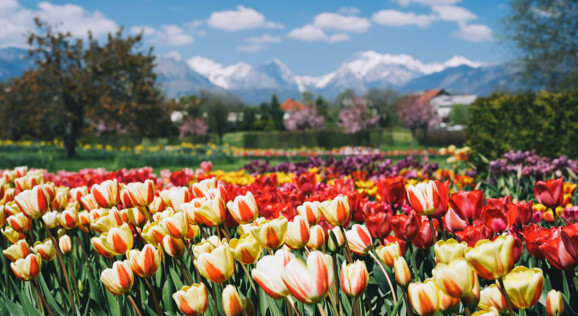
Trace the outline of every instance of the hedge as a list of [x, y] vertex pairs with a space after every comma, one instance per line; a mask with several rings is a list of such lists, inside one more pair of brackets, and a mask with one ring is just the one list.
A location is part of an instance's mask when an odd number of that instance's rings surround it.
[[544, 92], [537, 94], [530, 93], [517, 95], [503, 94], [494, 94], [487, 98], [479, 98], [471, 105], [468, 122], [468, 138], [467, 145], [477, 152], [490, 159], [494, 159], [510, 150], [535, 150], [540, 155], [550, 157], [565, 155], [571, 158], [578, 158], [578, 91], [556, 93]]
[[441, 128], [437, 129], [428, 129], [427, 134], [427, 143], [424, 135], [423, 130], [416, 131], [416, 137], [420, 145], [427, 146], [435, 146], [446, 147], [450, 145], [463, 146], [467, 139], [466, 135], [466, 129], [450, 129]]

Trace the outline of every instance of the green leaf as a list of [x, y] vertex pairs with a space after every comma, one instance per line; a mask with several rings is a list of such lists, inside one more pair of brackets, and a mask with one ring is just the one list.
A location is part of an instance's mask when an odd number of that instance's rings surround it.
[[167, 280], [166, 280], [162, 290], [162, 298], [163, 308], [167, 311], [172, 312], [176, 311], [174, 300], [172, 296], [176, 291], [176, 290], [170, 277], [167, 277]]
[[61, 315], [65, 314], [60, 305], [57, 303], [49, 289], [44, 279], [43, 275], [40, 275], [38, 279], [42, 290], [42, 292], [47, 301], [48, 305], [50, 306], [51, 310], [57, 314]]
[[36, 316], [36, 315], [40, 316], [42, 315], [37, 309], [33, 307], [33, 303], [29, 300], [28, 294], [26, 288], [27, 288], [31, 287], [30, 283], [28, 282], [26, 283], [25, 284], [25, 288], [21, 291], [17, 291], [17, 293], [19, 297], [23, 307], [25, 314], [29, 316]]
[[1, 305], [5, 306], [11, 316], [25, 316], [21, 306], [15, 303], [10, 299], [6, 297], [3, 291], [0, 291], [0, 293], [2, 296], [4, 300], [4, 304]]
[[183, 284], [181, 281], [181, 280], [178, 275], [174, 269], [175, 268], [170, 268], [169, 273], [173, 281], [176, 288], [180, 290], [183, 286]]
[[108, 304], [110, 315], [122, 315], [121, 312], [121, 308], [117, 299], [114, 295], [107, 290], [105, 293]]

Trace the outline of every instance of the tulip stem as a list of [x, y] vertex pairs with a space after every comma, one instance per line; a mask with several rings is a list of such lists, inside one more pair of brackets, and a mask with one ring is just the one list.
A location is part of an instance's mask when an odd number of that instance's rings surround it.
[[415, 246], [412, 246], [411, 241], [408, 246], [408, 247], [410, 250], [410, 259], [412, 267], [412, 268], [415, 278], [417, 278], [418, 279], [416, 280], [421, 282], [421, 279], [418, 273], [416, 260], [415, 257], [415, 250], [416, 250]]
[[78, 244], [80, 244], [83, 253], [84, 259], [85, 257], [86, 264], [88, 268], [89, 273], [92, 274], [92, 270], [91, 266], [89, 262], [88, 256], [85, 248], [84, 245], [80, 239], [78, 235], [74, 236], [76, 237]]
[[139, 309], [138, 308], [138, 307], [130, 294], [126, 294], [128, 295], [126, 296], [129, 302], [131, 303], [135, 310], [138, 316], [142, 316], [142, 315]]
[[244, 271], [244, 272], [248, 279], [251, 287], [256, 294], [257, 294], [257, 291], [253, 281], [247, 269], [244, 264], [240, 262], [241, 266]]
[[317, 303], [317, 306], [321, 316], [326, 316], [324, 309], [325, 308], [323, 308], [321, 303]]
[[341, 227], [340, 225], [340, 229], [342, 233], [344, 238], [345, 250], [348, 263], [353, 263], [353, 261], [351, 253], [349, 247], [349, 245], [345, 230], [342, 225]]
[[76, 296], [76, 301], [80, 304], [79, 292], [78, 287], [78, 283], [73, 267], [72, 263], [73, 259], [73, 256], [70, 256], [67, 261], [68, 261], [68, 269], [70, 270], [73, 282], [75, 292]]
[[464, 305], [464, 316], [471, 316], [471, 314], [467, 306]]
[[397, 300], [395, 292], [395, 288], [394, 288], [390, 279], [383, 266], [380, 261], [375, 255], [372, 251], [367, 252], [370, 254], [370, 255], [378, 265], [379, 266], [387, 281], [391, 291], [394, 302], [394, 305], [397, 304]]
[[192, 277], [184, 265], [185, 264], [181, 261], [183, 260], [177, 260], [177, 265], [181, 271], [181, 274], [187, 278], [191, 285], [194, 284]]
[[413, 316], [413, 309], [410, 303], [410, 302], [407, 291], [404, 289], [402, 289], [404, 301], [405, 301], [406, 309], [407, 312], [409, 316]]
[[54, 260], [54, 266], [49, 266], [51, 269], [54, 268], [54, 271], [56, 275], [56, 278], [59, 288], [60, 295], [62, 296], [63, 303], [67, 301], [65, 301], [65, 296], [63, 288], [63, 286], [61, 278], [61, 274], [59, 274], [57, 270], [57, 265], [58, 265]]
[[428, 216], [429, 223], [433, 244], [437, 243], [436, 242], [436, 236], [435, 229], [432, 218], [431, 216]]
[[158, 301], [155, 291], [154, 287], [150, 281], [149, 283], [149, 280], [145, 278], [143, 278], [144, 282], [145, 285], [151, 294], [153, 301], [158, 316], [160, 316], [164, 315]]
[[442, 236], [443, 240], [447, 240], [447, 236], [446, 231], [444, 228], [443, 223], [441, 218], [438, 218], [439, 227], [440, 227], [442, 234]]
[[337, 258], [337, 256], [335, 252], [332, 253], [333, 260], [333, 264], [334, 280], [333, 284], [334, 286], [334, 290], [335, 298], [338, 302], [339, 306], [339, 313], [336, 315], [340, 315], [343, 314], [342, 303], [340, 299], [339, 298], [339, 287], [338, 285], [339, 281]]
[[374, 315], [373, 312], [371, 305], [371, 303], [369, 297], [366, 292], [365, 297], [365, 299], [366, 307], [368, 311], [370, 316], [373, 316]]
[[70, 301], [71, 308], [72, 314], [76, 314], [75, 309], [74, 298], [72, 294], [70, 282], [67, 270], [63, 260], [62, 254], [60, 250], [59, 244], [42, 218], [41, 216], [39, 219], [41, 223], [44, 227], [49, 237], [52, 242], [56, 252], [62, 271], [64, 275]]
[[225, 236], [228, 242], [230, 241], [230, 238], [227, 227], [224, 224], [222, 229]]
[[212, 293], [214, 306], [214, 314], [217, 315], [219, 314], [218, 309], [217, 298], [215, 288], [216, 283], [212, 283], [211, 286]]
[[352, 309], [353, 307], [353, 312], [354, 316], [359, 316], [360, 314], [359, 304], [358, 303], [357, 298], [353, 297], [351, 299]]
[[33, 283], [34, 287], [42, 303], [46, 308], [46, 309], [51, 316], [55, 316], [54, 315], [43, 294], [41, 293], [38, 282], [35, 278], [33, 281]]
[[293, 299], [289, 296], [287, 296], [286, 299], [289, 304], [295, 313], [296, 316], [301, 316], [300, 312], [299, 311], [295, 305], [295, 303]]
[[510, 316], [514, 316], [515, 315], [513, 311], [511, 302], [505, 290], [505, 287], [502, 278], [499, 278], [499, 286], [503, 296], [505, 299]]

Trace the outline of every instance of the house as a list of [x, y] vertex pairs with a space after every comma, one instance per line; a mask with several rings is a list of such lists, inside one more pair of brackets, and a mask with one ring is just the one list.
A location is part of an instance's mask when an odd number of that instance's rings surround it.
[[284, 111], [287, 112], [294, 111], [303, 110], [307, 108], [306, 106], [291, 98], [280, 104], [280, 108]]
[[477, 95], [473, 94], [452, 94], [448, 92], [443, 89], [438, 89], [434, 90], [428, 90], [422, 93], [419, 98], [421, 102], [428, 102], [435, 110], [440, 118], [444, 121], [448, 120], [452, 106], [459, 104], [466, 105], [470, 105], [477, 99]]

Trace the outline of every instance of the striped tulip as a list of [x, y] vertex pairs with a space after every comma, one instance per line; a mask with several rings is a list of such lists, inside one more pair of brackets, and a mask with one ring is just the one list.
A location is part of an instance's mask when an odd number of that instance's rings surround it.
[[237, 290], [234, 286], [229, 284], [225, 288], [222, 293], [222, 304], [223, 312], [225, 316], [235, 316], [252, 315], [254, 314], [253, 307], [251, 300], [247, 297], [242, 300]]
[[71, 252], [72, 250], [72, 244], [70, 236], [66, 235], [62, 235], [59, 239], [59, 246], [60, 250], [63, 254], [67, 254]]
[[189, 223], [186, 215], [184, 211], [179, 211], [172, 215], [162, 218], [161, 223], [166, 232], [171, 236], [178, 239], [183, 238], [188, 234]]
[[100, 206], [94, 197], [92, 193], [85, 195], [80, 198], [80, 202], [85, 209], [86, 210], [91, 211], [100, 208]]
[[274, 299], [281, 299], [290, 294], [283, 280], [282, 275], [285, 267], [295, 256], [286, 250], [280, 249], [276, 251], [275, 255], [269, 255], [265, 256], [258, 261], [255, 268], [252, 271], [252, 276], [255, 281], [268, 295]]
[[316, 226], [311, 227], [309, 234], [309, 240], [306, 245], [307, 248], [311, 250], [320, 250], [322, 249], [326, 239], [325, 232], [322, 226], [318, 225], [314, 225]]
[[327, 246], [327, 248], [331, 251], [335, 251], [339, 248], [342, 247], [345, 242], [345, 236], [340, 228], [341, 227], [334, 227], [334, 228], [328, 231]]
[[524, 266], [517, 266], [503, 278], [503, 282], [505, 290], [513, 306], [518, 309], [527, 309], [537, 304], [542, 293], [544, 279], [543, 274], [541, 269], [535, 268], [530, 269]]
[[291, 260], [286, 266], [282, 274], [282, 278], [288, 290], [295, 298], [304, 303], [308, 304], [320, 302], [328, 295], [333, 279], [333, 261], [331, 256], [318, 251], [312, 251], [307, 258], [307, 264], [301, 260], [296, 258]]
[[343, 226], [349, 219], [350, 212], [350, 208], [347, 196], [340, 195], [331, 200], [322, 202], [321, 213], [330, 224], [334, 226]]
[[3, 227], [5, 225], [6, 221], [6, 215], [5, 206], [0, 203], [0, 227]]
[[15, 193], [15, 189], [13, 188], [7, 188], [6, 187], [4, 196], [1, 200], [0, 198], [0, 204], [5, 203], [3, 204], [14, 201]]
[[14, 180], [15, 188], [17, 193], [25, 191], [43, 183], [43, 178], [42, 174], [29, 174], [29, 175], [21, 177], [15, 178]]
[[468, 247], [466, 242], [457, 243], [459, 242], [451, 237], [450, 239], [446, 240], [441, 240], [437, 242], [434, 246], [435, 258], [436, 262], [448, 264], [455, 259], [464, 258], [465, 251]]
[[514, 263], [514, 258], [513, 254], [514, 250], [514, 238], [510, 235], [503, 235], [492, 241], [485, 239], [477, 242], [474, 248], [469, 248], [465, 250], [465, 259], [471, 264], [478, 275], [488, 280], [492, 280], [500, 278], [506, 275], [513, 269]]
[[208, 308], [209, 302], [206, 288], [203, 283], [197, 283], [190, 286], [185, 286], [180, 290], [173, 294], [173, 298], [175, 301], [177, 306], [182, 313], [188, 316], [195, 316], [204, 314]]
[[364, 261], [356, 260], [354, 263], [348, 264], [344, 261], [341, 268], [341, 273], [340, 277], [341, 283], [341, 288], [344, 292], [346, 294], [351, 297], [358, 297], [362, 295], [366, 290], [368, 285], [369, 280], [369, 276], [367, 268]]
[[224, 282], [230, 279], [235, 270], [235, 265], [233, 256], [228, 244], [227, 242], [209, 252], [200, 254], [197, 259], [194, 260], [194, 263], [201, 275], [213, 282], [218, 283]]
[[439, 311], [440, 305], [440, 291], [435, 282], [431, 278], [426, 280], [422, 283], [413, 283], [409, 284], [408, 290], [408, 294], [411, 305], [416, 314], [420, 316], [430, 316], [435, 314]]
[[127, 208], [135, 207], [139, 206], [143, 207], [147, 206], [152, 203], [155, 197], [155, 191], [154, 182], [148, 178], [144, 183], [138, 182], [131, 183], [127, 184], [125, 188], [121, 192], [121, 200], [123, 204]]
[[182, 239], [176, 239], [170, 236], [171, 235], [167, 235], [163, 238], [162, 242], [162, 246], [165, 252], [170, 256], [174, 258], [178, 258], [182, 257], [185, 251], [185, 245]]
[[81, 203], [81, 198], [86, 195], [89, 194], [89, 191], [87, 187], [86, 186], [82, 186], [80, 187], [72, 188], [69, 190], [69, 194], [72, 199], [80, 203]]
[[9, 201], [11, 202], [6, 202], [3, 206], [4, 211], [7, 216], [11, 216], [16, 214], [21, 213], [21, 211], [18, 205], [15, 201]]
[[416, 186], [410, 185], [407, 188], [407, 193], [408, 201], [412, 207], [418, 215], [424, 215], [428, 216], [433, 214], [437, 212], [439, 206], [440, 200], [437, 187], [435, 181], [431, 180], [430, 181], [417, 184]]
[[271, 220], [266, 220], [259, 222], [258, 226], [253, 225], [250, 227], [250, 231], [253, 235], [261, 244], [265, 249], [272, 250], [280, 247], [284, 242], [286, 236], [288, 223], [285, 217], [281, 216], [281, 217]]
[[306, 218], [310, 225], [311, 226], [318, 224], [320, 219], [320, 215], [321, 203], [317, 201], [309, 202], [311, 201], [306, 201], [301, 205], [297, 207], [297, 210], [298, 214], [305, 218]]
[[111, 258], [117, 255], [112, 249], [110, 249], [106, 241], [106, 236], [100, 235], [102, 236], [96, 237], [92, 237], [91, 239], [91, 243], [96, 253], [101, 255], [107, 258]]
[[475, 275], [475, 271], [473, 270], [465, 259], [455, 259], [448, 264], [440, 263], [432, 270], [433, 279], [440, 289], [449, 296], [461, 299], [471, 292], [473, 288]]
[[551, 290], [548, 294], [546, 300], [546, 312], [548, 316], [556, 316], [563, 315], [564, 311], [564, 305], [562, 296], [561, 292], [555, 290]]
[[200, 231], [200, 227], [197, 225], [188, 224], [188, 231], [186, 235], [184, 237], [185, 239], [190, 240], [198, 236]]
[[209, 239], [204, 239], [199, 243], [193, 246], [193, 253], [195, 258], [198, 258], [201, 254], [205, 253], [209, 253], [215, 249], [216, 248], [222, 245], [223, 243], [217, 236], [213, 235], [208, 238]]
[[245, 195], [241, 195], [237, 196], [234, 200], [227, 203], [227, 207], [232, 217], [240, 224], [245, 224], [250, 223], [256, 219], [259, 215], [259, 211], [257, 203], [252, 193], [249, 191]]
[[61, 227], [62, 227], [69, 230], [77, 226], [78, 222], [78, 213], [75, 207], [69, 207], [58, 215], [57, 217]]
[[127, 259], [123, 261], [116, 261], [111, 268], [106, 269], [102, 272], [101, 277], [101, 281], [110, 293], [116, 296], [124, 294], [129, 291], [132, 287], [134, 282], [134, 276], [131, 267], [130, 263]]
[[408, 265], [406, 261], [403, 256], [400, 256], [396, 258], [395, 257], [393, 266], [395, 275], [396, 282], [401, 286], [405, 288], [412, 280], [412, 276]]
[[32, 227], [33, 222], [32, 221], [32, 220], [23, 213], [19, 213], [8, 217], [7, 221], [10, 226], [11, 227], [16, 231], [20, 233], [25, 233], [29, 231]]
[[30, 248], [26, 240], [18, 240], [17, 242], [10, 246], [6, 249], [3, 250], [3, 254], [11, 261], [13, 262], [19, 259], [27, 257], [31, 252]]
[[191, 195], [188, 189], [184, 187], [174, 187], [170, 189], [160, 192], [160, 196], [163, 201], [166, 205], [171, 207], [175, 210], [181, 210], [181, 205], [191, 201]]
[[61, 210], [67, 207], [68, 206], [68, 202], [69, 188], [65, 187], [61, 187], [56, 189], [56, 192], [54, 200], [52, 202], [52, 209], [57, 210]]
[[442, 291], [439, 291], [440, 297], [440, 311], [442, 312], [446, 312], [455, 311], [460, 304], [460, 299], [452, 297], [446, 294]]
[[10, 227], [9, 227], [1, 229], [1, 231], [3, 235], [10, 243], [14, 244], [18, 242], [20, 240], [25, 239], [26, 236], [23, 234], [16, 231], [12, 228]]
[[[122, 214], [114, 207], [109, 210], [105, 210], [98, 218], [91, 223], [91, 229], [95, 231], [100, 234], [107, 232], [111, 229], [123, 225]], [[91, 216], [97, 212], [91, 211]]]
[[92, 185], [91, 192], [94, 198], [99, 205], [104, 208], [109, 208], [115, 206], [119, 203], [120, 198], [119, 194], [120, 188], [118, 181], [115, 179], [111, 180], [107, 180], [99, 184]]
[[136, 227], [142, 227], [146, 224], [149, 219], [146, 217], [149, 216], [149, 215], [146, 207], [132, 207], [134, 208], [130, 208], [122, 210], [121, 213], [123, 213], [123, 219], [127, 216], [125, 221], [130, 223], [131, 224]]
[[155, 221], [157, 222], [149, 223], [145, 224], [141, 233], [141, 237], [148, 243], [156, 247], [160, 247], [163, 241], [164, 237], [168, 234], [159, 221]]
[[369, 231], [366, 226], [362, 226], [358, 224], [354, 224], [351, 230], [346, 232], [347, 240], [349, 248], [352, 252], [359, 256], [364, 256], [373, 249], [373, 242]]
[[41, 257], [43, 261], [52, 261], [56, 256], [56, 250], [51, 239], [46, 239], [42, 242], [38, 241], [34, 243], [34, 244], [31, 248], [31, 249], [35, 254], [39, 254]]
[[287, 228], [287, 232], [285, 240], [285, 245], [294, 250], [303, 248], [309, 240], [310, 236], [309, 224], [305, 218], [299, 215], [294, 217], [293, 221], [288, 223]]
[[216, 178], [214, 177], [212, 178], [203, 180], [197, 183], [194, 183], [191, 187], [192, 194], [196, 197], [200, 197], [204, 196], [204, 193], [209, 190], [217, 187]]
[[479, 302], [477, 308], [481, 310], [489, 310], [494, 307], [498, 312], [502, 313], [507, 311], [507, 304], [505, 299], [500, 289], [496, 284], [493, 284], [481, 291], [480, 296]]
[[57, 228], [60, 224], [58, 220], [59, 213], [56, 211], [49, 211], [42, 215], [42, 219], [47, 227], [50, 229], [52, 229]]
[[150, 277], [156, 273], [160, 265], [161, 261], [161, 250], [156, 248], [149, 244], [148, 244], [143, 247], [142, 251], [136, 250], [135, 249], [127, 251], [126, 256], [131, 265], [133, 272], [142, 278], [146, 278]]
[[194, 213], [194, 222], [205, 225], [209, 227], [219, 226], [224, 221], [226, 214], [226, 209], [224, 201], [220, 196], [216, 196], [210, 199], [204, 199], [200, 207], [193, 209]]
[[132, 232], [128, 224], [124, 222], [123, 226], [111, 228], [108, 232], [105, 232], [102, 236], [106, 236], [106, 244], [108, 248], [118, 255], [125, 254], [128, 250], [132, 249], [134, 240]]
[[233, 256], [236, 260], [244, 264], [252, 264], [256, 262], [259, 258], [261, 254], [262, 248], [259, 242], [255, 239], [253, 235], [248, 233], [237, 239], [231, 239], [229, 243]]
[[25, 258], [21, 258], [11, 263], [10, 266], [16, 277], [22, 281], [28, 281], [36, 278], [40, 273], [42, 259], [39, 254], [28, 254]]
[[393, 242], [384, 246], [382, 245], [377, 247], [375, 251], [377, 255], [378, 258], [385, 264], [390, 267], [394, 267], [394, 260], [402, 255], [401, 250], [401, 249], [398, 242]]
[[50, 204], [49, 198], [47, 196], [44, 192], [41, 186], [36, 186], [29, 190], [24, 191], [15, 196], [15, 200], [18, 206], [23, 213], [28, 217], [32, 219], [39, 219], [42, 215], [48, 211]]
[[167, 206], [159, 196], [158, 196], [153, 199], [153, 200], [148, 206], [148, 210], [149, 210], [151, 214], [153, 214], [164, 211]]

